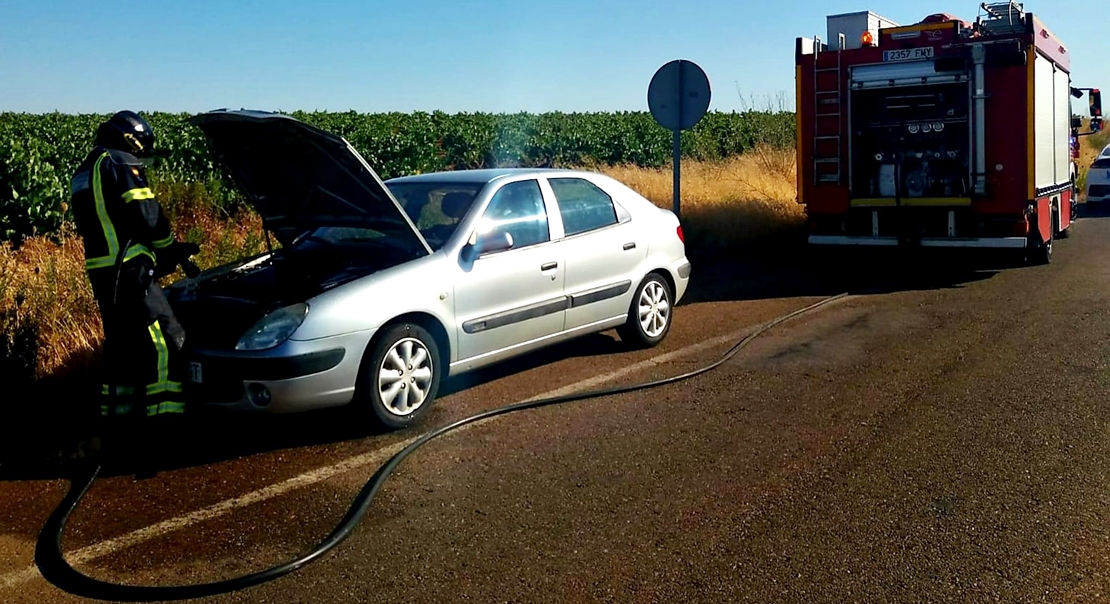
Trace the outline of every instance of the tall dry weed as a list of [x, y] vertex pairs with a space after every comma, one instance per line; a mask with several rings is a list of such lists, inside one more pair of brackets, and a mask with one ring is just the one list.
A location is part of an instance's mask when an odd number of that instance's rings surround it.
[[[758, 146], [753, 152], [718, 163], [702, 162], [684, 162], [680, 167], [680, 212], [689, 255], [700, 257], [740, 250], [745, 247], [787, 240], [804, 227], [804, 208], [796, 202], [796, 169], [793, 151]], [[673, 208], [673, 174], [670, 167], [652, 170], [631, 166], [613, 166], [599, 170], [625, 183], [660, 207]]]

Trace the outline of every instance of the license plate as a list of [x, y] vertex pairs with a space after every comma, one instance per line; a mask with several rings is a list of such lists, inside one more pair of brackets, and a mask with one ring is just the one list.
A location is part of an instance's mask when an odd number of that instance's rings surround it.
[[883, 51], [883, 62], [909, 61], [931, 59], [934, 57], [934, 48], [930, 46], [922, 47]]
[[203, 382], [202, 367], [200, 363], [194, 362], [189, 362], [189, 377], [191, 382], [199, 384]]

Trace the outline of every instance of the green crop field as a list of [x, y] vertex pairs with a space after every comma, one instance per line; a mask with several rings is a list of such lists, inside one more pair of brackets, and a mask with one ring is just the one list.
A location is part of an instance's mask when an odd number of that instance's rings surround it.
[[[648, 112], [593, 113], [493, 114], [306, 112], [291, 112], [292, 116], [346, 138], [384, 178], [440, 170], [512, 165], [539, 166], [631, 165], [648, 168], [669, 165], [672, 151], [671, 133], [657, 125]], [[67, 221], [68, 179], [89, 149], [97, 124], [108, 115], [32, 114], [0, 113], [0, 241], [54, 233]], [[682, 136], [683, 157], [711, 162], [739, 155], [759, 144], [788, 149], [794, 145], [794, 120], [792, 112], [711, 112]], [[146, 113], [157, 134], [157, 145], [170, 152], [150, 174], [157, 182], [199, 184], [216, 205], [235, 204], [238, 199], [231, 181], [213, 164], [199, 129], [186, 123], [187, 114]]]

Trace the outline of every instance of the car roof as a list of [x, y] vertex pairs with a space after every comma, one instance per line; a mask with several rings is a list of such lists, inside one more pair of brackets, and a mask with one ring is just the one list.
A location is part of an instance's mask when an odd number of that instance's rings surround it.
[[387, 184], [402, 183], [435, 182], [484, 184], [504, 177], [533, 175], [540, 176], [547, 176], [559, 174], [584, 174], [578, 170], [553, 168], [488, 168], [486, 169], [470, 169], [443, 171], [396, 177], [386, 180]]

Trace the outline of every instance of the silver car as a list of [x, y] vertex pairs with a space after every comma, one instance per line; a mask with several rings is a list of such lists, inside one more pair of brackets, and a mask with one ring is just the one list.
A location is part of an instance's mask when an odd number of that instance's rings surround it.
[[213, 152], [260, 214], [266, 231], [280, 244], [259, 256], [203, 272], [199, 277], [170, 285], [166, 292], [187, 333], [188, 389], [202, 402], [227, 408], [279, 413], [355, 404], [365, 417], [391, 430], [417, 422], [431, 406], [441, 380], [580, 336], [616, 328], [621, 339], [636, 347], [655, 346], [669, 333], [675, 305], [685, 294], [691, 269], [678, 219], [612, 178], [594, 172], [552, 169], [498, 169], [454, 171], [382, 180], [346, 140], [284, 115], [264, 112], [218, 110], [190, 118], [206, 135]]

